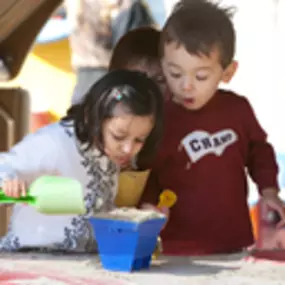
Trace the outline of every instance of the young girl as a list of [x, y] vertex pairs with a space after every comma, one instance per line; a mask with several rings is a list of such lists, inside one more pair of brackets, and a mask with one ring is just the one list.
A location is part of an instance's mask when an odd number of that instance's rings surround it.
[[[155, 83], [140, 72], [118, 70], [110, 73], [94, 84], [81, 104], [73, 106], [62, 120], [57, 123], [49, 125], [28, 136], [8, 152], [0, 154], [0, 181], [4, 192], [9, 196], [18, 197], [25, 194], [28, 187], [37, 177], [44, 175], [59, 175], [74, 178], [81, 182], [84, 192], [84, 196], [87, 214], [83, 216], [49, 216], [38, 213], [34, 208], [21, 204], [14, 206], [8, 233], [0, 241], [0, 250], [15, 251], [23, 248], [40, 247], [70, 251], [91, 251], [93, 238], [88, 228], [88, 216], [94, 212], [108, 211], [114, 206], [113, 202], [116, 195], [119, 169], [125, 166], [138, 152], [153, 153], [161, 136], [162, 128], [162, 110], [163, 100], [160, 92]], [[68, 196], [65, 200], [68, 204]]]
[[[160, 64], [159, 49], [160, 31], [157, 30], [151, 27], [141, 27], [133, 30], [127, 33], [119, 40], [114, 49], [110, 63], [109, 69], [112, 70], [122, 69], [139, 71], [143, 72], [157, 83], [164, 96], [165, 95], [166, 85]], [[123, 169], [124, 171], [120, 174], [119, 183], [118, 194], [116, 198], [116, 206], [136, 206], [142, 193], [144, 185], [148, 176], [149, 170], [142, 169], [145, 171], [132, 171]], [[145, 153], [140, 153], [141, 158], [146, 158]], [[137, 164], [137, 159], [135, 159], [136, 163]], [[137, 168], [138, 164], [134, 167]]]

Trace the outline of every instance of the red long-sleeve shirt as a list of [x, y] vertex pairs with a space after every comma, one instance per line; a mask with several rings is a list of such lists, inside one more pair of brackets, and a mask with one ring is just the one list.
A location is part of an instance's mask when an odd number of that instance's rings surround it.
[[278, 169], [273, 149], [266, 139], [266, 134], [259, 124], [249, 103], [245, 98], [226, 91], [218, 91], [209, 103], [198, 111], [190, 111], [170, 101], [166, 103], [166, 124], [165, 136], [150, 175], [140, 203], [157, 203], [159, 194], [163, 189], [172, 189], [178, 196], [177, 202], [171, 210], [168, 223], [162, 234], [164, 254], [183, 255], [224, 253], [238, 250], [253, 243], [253, 237], [247, 202], [247, 196], [248, 188], [246, 170], [261, 190], [268, 187], [278, 187], [277, 182]]

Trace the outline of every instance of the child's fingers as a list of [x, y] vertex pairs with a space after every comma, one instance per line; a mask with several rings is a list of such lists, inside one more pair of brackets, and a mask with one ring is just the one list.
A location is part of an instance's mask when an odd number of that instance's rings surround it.
[[26, 186], [24, 182], [23, 181], [19, 181], [19, 185], [20, 193], [21, 196], [26, 196], [27, 195], [26, 190]]
[[281, 218], [280, 222], [277, 223], [277, 227], [279, 228], [283, 228], [285, 225], [285, 216], [284, 205], [280, 205], [280, 207], [276, 207], [276, 209], [279, 214]]
[[11, 196], [13, 195], [12, 192], [13, 187], [12, 186], [11, 180], [6, 180], [5, 182], [4, 180], [2, 187], [3, 191], [7, 196]]
[[8, 196], [17, 198], [24, 194], [24, 196], [26, 192], [25, 187], [25, 183], [21, 181], [17, 180], [19, 179], [16, 179], [12, 180], [8, 180], [3, 183], [3, 187], [2, 187], [5, 194]]
[[144, 209], [148, 210], [152, 210], [162, 213], [166, 216], [166, 222], [162, 229], [164, 229], [167, 223], [169, 218], [169, 214], [170, 212], [169, 208], [164, 208], [166, 207], [159, 208], [153, 205], [149, 204], [143, 204], [141, 208]]
[[166, 217], [170, 217], [169, 216], [170, 211], [169, 208], [165, 207], [161, 207], [163, 208], [159, 208], [160, 212], [162, 212]]
[[148, 210], [152, 210], [160, 212], [159, 209], [155, 206], [151, 204], [144, 204], [140, 207], [143, 209]]
[[276, 227], [278, 228], [282, 228], [285, 227], [285, 220], [284, 219], [282, 220], [281, 221], [277, 223]]
[[142, 207], [142, 209], [151, 210], [152, 210], [165, 214], [167, 216], [169, 216], [169, 208], [165, 207], [159, 207], [149, 204], [143, 204]]
[[278, 197], [274, 199], [269, 199], [265, 200], [267, 205], [268, 206], [274, 210], [278, 213], [281, 219], [279, 223], [276, 226], [279, 228], [285, 226], [285, 209], [284, 204]]
[[21, 190], [20, 185], [20, 181], [18, 180], [12, 180], [11, 182], [12, 192], [12, 196], [17, 198], [20, 197], [21, 192], [20, 192]]

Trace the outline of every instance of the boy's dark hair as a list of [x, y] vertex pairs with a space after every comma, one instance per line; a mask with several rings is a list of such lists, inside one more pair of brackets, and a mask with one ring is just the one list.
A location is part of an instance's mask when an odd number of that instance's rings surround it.
[[209, 56], [213, 48], [218, 48], [220, 55], [220, 61], [223, 68], [225, 68], [232, 62], [235, 51], [235, 31], [231, 19], [233, 12], [232, 7], [222, 8], [218, 3], [214, 3], [207, 0], [182, 0], [176, 4], [171, 14], [162, 30], [160, 46], [161, 55], [163, 56], [164, 52], [164, 46], [169, 43], [174, 42], [178, 45], [183, 45], [190, 54]]
[[159, 51], [160, 31], [157, 30], [151, 27], [141, 27], [133, 30], [124, 35], [118, 42], [115, 47], [113, 51], [112, 56], [109, 67], [110, 70], [123, 69], [139, 65], [150, 67], [155, 63], [159, 61]]
[[138, 116], [143, 116], [154, 115], [154, 126], [141, 151], [147, 157], [151, 159], [161, 138], [163, 126], [163, 97], [157, 85], [143, 73], [135, 71], [119, 70], [110, 72], [92, 86], [88, 92], [84, 97], [82, 103], [72, 106], [68, 111], [66, 116], [62, 119], [62, 123], [69, 124], [74, 124], [77, 137], [80, 142], [87, 144], [87, 150], [93, 146], [95, 141], [97, 146], [103, 154], [104, 150], [102, 131], [103, 123], [108, 119], [114, 116], [115, 107], [119, 104], [123, 106], [125, 111]]

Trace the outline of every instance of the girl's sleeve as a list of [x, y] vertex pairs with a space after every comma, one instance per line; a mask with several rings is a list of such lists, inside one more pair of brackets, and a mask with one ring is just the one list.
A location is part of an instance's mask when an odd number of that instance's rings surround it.
[[57, 150], [56, 145], [50, 134], [41, 131], [27, 136], [17, 144], [9, 151], [0, 153], [0, 187], [5, 179], [11, 179], [16, 178], [22, 179], [28, 181], [33, 177], [38, 176], [38, 173], [47, 173], [51, 174], [52, 171], [55, 170], [57, 158]]

